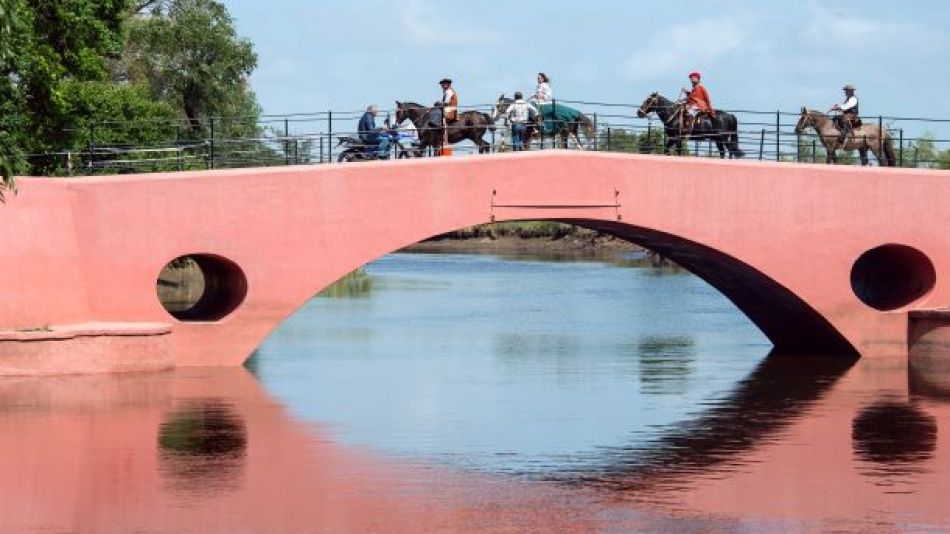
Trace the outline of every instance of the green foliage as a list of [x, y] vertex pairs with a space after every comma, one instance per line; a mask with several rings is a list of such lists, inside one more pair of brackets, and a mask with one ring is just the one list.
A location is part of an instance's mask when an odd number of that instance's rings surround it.
[[250, 42], [237, 35], [232, 19], [223, 3], [213, 0], [171, 0], [145, 4], [146, 13], [129, 19], [125, 53], [116, 68], [117, 78], [143, 83], [149, 87], [154, 97], [179, 109], [188, 120], [193, 135], [198, 138], [209, 134], [211, 116], [222, 118], [221, 129], [215, 132], [232, 136], [244, 136], [257, 134], [256, 120], [260, 113], [255, 97], [248, 87], [247, 78], [256, 66], [257, 57]]
[[[9, 101], [12, 97], [11, 91], [12, 85], [5, 75], [7, 70], [6, 65], [12, 54], [11, 46], [13, 21], [14, 0], [0, 0], [0, 77], [0, 102], [6, 102], [7, 106], [0, 104], [0, 117], [7, 117]], [[4, 190], [15, 190], [15, 184], [13, 178], [14, 141], [10, 132], [10, 124], [4, 118], [0, 118], [0, 202], [4, 201]]]
[[903, 152], [903, 167], [918, 167], [934, 169], [950, 169], [950, 149], [940, 150], [936, 144], [934, 135], [926, 131], [916, 139], [905, 144]]
[[663, 152], [665, 144], [664, 132], [658, 128], [649, 130], [638, 134], [622, 128], [609, 128], [609, 136], [606, 130], [602, 132], [598, 143], [599, 149], [604, 151], [630, 153], [655, 154]]

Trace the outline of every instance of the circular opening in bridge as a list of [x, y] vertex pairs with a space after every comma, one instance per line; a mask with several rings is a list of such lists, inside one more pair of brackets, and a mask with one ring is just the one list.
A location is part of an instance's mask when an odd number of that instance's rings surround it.
[[247, 292], [247, 280], [243, 272], [237, 264], [220, 256], [205, 254], [194, 254], [179, 257], [167, 264], [159, 274], [157, 282], [157, 292], [159, 300], [168, 313], [180, 321], [217, 321], [232, 313], [243, 302]]
[[853, 265], [851, 272], [851, 282], [854, 293], [863, 303], [878, 310], [889, 311], [904, 307], [924, 297], [936, 284], [936, 272], [933, 264], [927, 256], [919, 250], [905, 245], [887, 244], [869, 250], [862, 254]]

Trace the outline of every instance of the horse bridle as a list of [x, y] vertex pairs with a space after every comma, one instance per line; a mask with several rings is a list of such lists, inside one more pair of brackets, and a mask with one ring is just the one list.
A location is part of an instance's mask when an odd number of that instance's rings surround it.
[[817, 128], [817, 124], [815, 119], [810, 110], [805, 110], [802, 115], [802, 118], [800, 118], [800, 129], [803, 130], [808, 127], [813, 127]]
[[639, 107], [638, 111], [645, 116], [654, 111], [645, 111], [644, 106], [651, 108], [655, 108], [657, 103], [658, 103], [659, 97], [658, 93], [654, 93]]

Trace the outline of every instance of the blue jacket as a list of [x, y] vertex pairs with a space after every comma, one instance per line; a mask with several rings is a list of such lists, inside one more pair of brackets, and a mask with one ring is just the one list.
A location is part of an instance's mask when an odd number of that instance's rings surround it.
[[367, 111], [364, 113], [359, 122], [358, 131], [359, 137], [362, 142], [369, 144], [377, 144], [379, 139], [379, 134], [381, 130], [376, 127], [375, 123], [375, 119], [371, 113]]

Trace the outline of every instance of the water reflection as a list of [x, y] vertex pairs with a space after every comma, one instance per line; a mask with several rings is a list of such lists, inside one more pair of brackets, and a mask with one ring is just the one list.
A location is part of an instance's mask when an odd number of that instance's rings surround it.
[[160, 469], [173, 490], [186, 493], [190, 496], [218, 494], [224, 491], [232, 491], [240, 486], [247, 446], [247, 432], [245, 424], [232, 405], [220, 399], [192, 399], [184, 402], [176, 409], [170, 413], [160, 427], [158, 437]]
[[637, 352], [639, 359], [639, 376], [642, 391], [649, 394], [674, 394], [683, 393], [688, 386], [688, 381], [693, 369], [693, 361], [695, 357], [695, 343], [691, 338], [684, 336], [646, 336], [640, 340], [637, 346]]
[[632, 494], [641, 490], [670, 490], [706, 478], [713, 478], [725, 475], [744, 463], [744, 455], [756, 448], [777, 440], [780, 432], [805, 414], [809, 406], [819, 400], [856, 361], [853, 357], [795, 356], [774, 354], [768, 357], [729, 394], [720, 400], [711, 402], [705, 410], [695, 418], [672, 427], [656, 439], [646, 443], [607, 450], [607, 464], [593, 475], [571, 474], [566, 480]]
[[368, 297], [371, 293], [373, 286], [373, 280], [364, 269], [361, 268], [349, 273], [320, 292], [318, 296], [332, 298], [353, 298]]
[[950, 354], [935, 358], [911, 358], [908, 367], [908, 380], [910, 392], [914, 398], [932, 400], [940, 402], [950, 402]]
[[919, 464], [932, 458], [936, 449], [938, 428], [936, 419], [912, 403], [882, 400], [863, 408], [854, 419], [852, 425], [852, 436], [854, 455], [863, 462], [862, 472], [868, 475], [886, 478], [920, 472], [922, 468]]

